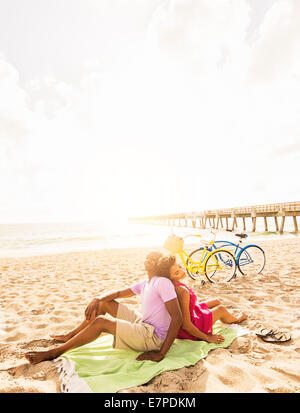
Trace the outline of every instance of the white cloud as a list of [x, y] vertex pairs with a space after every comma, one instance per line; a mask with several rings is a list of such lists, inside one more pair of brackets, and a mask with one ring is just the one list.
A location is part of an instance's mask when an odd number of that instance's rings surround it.
[[[162, 57], [158, 62], [166, 67], [173, 76], [177, 69], [184, 71], [184, 80], [179, 83], [192, 91], [192, 98], [185, 101], [186, 122], [191, 121], [189, 129], [199, 140], [198, 149], [192, 155], [195, 165], [198, 154], [199, 164], [215, 178], [226, 175], [234, 178], [234, 186], [240, 189], [237, 194], [226, 195], [226, 191], [222, 194], [229, 206], [233, 202], [240, 203], [263, 202], [284, 200], [284, 194], [299, 193], [299, 186], [296, 162], [291, 164], [283, 158], [280, 166], [269, 159], [273, 146], [279, 150], [285, 144], [299, 142], [300, 132], [298, 115], [300, 108], [299, 80], [296, 76], [296, 69], [300, 63], [299, 46], [299, 5], [296, 1], [290, 0], [275, 3], [266, 15], [258, 35], [250, 46], [246, 41], [246, 33], [249, 21], [249, 8], [244, 1], [216, 1], [198, 2], [190, 0], [185, 2], [179, 1], [167, 2], [159, 9], [149, 32], [149, 42], [157, 56]], [[268, 182], [285, 180], [286, 184], [284, 188], [274, 185], [266, 191], [265, 196], [257, 190], [263, 180], [267, 182], [262, 186], [268, 187]], [[212, 206], [218, 202], [217, 197], [212, 192], [206, 202]], [[219, 57], [222, 50], [226, 50], [226, 57], [221, 65]], [[198, 122], [190, 115], [195, 113], [195, 106], [198, 110]], [[245, 185], [245, 172], [252, 188]], [[210, 185], [203, 183], [208, 194]], [[197, 199], [198, 205], [202, 200], [201, 195]], [[191, 168], [195, 174], [197, 168]], [[294, 188], [287, 192], [286, 188]]]
[[268, 11], [262, 24], [259, 29], [256, 41], [253, 46], [253, 50], [252, 63], [249, 69], [251, 78], [255, 80], [270, 81], [275, 80], [279, 81], [294, 76], [298, 76], [298, 82], [300, 79], [300, 45], [299, 41], [300, 35], [300, 3], [296, 0], [280, 0], [273, 5]]
[[245, 39], [250, 19], [250, 8], [245, 0], [232, 0], [228, 1], [216, 0], [212, 1], [204, 0], [200, 2], [196, 0], [176, 0], [165, 2], [158, 8], [149, 28], [149, 36], [154, 47], [164, 55], [166, 59], [175, 60], [177, 65], [180, 61], [185, 71], [205, 75], [217, 74], [227, 66], [234, 64], [234, 60], [238, 58], [240, 69], [245, 48]]
[[28, 108], [26, 103], [27, 97], [26, 92], [18, 85], [18, 73], [16, 69], [5, 60], [3, 56], [0, 56], [0, 170], [1, 168], [0, 181], [5, 183], [7, 179], [7, 174], [19, 169], [22, 164], [22, 154], [28, 135], [32, 113]]
[[[53, 77], [39, 77], [21, 88], [18, 81], [18, 71], [4, 60], [0, 64], [0, 117], [1, 163], [6, 172], [0, 179], [1, 192], [6, 195], [6, 204], [2, 204], [2, 216], [35, 218], [97, 218], [99, 212], [116, 215], [121, 210], [126, 215], [143, 215], [177, 211], [283, 201], [293, 201], [300, 189], [295, 158], [273, 156], [283, 148], [299, 144], [300, 85], [297, 76], [300, 58], [295, 40], [298, 35], [298, 4], [292, 0], [282, 1], [268, 11], [257, 35], [249, 46], [246, 37], [249, 20], [248, 2], [239, 0], [221, 1], [174, 0], [161, 2], [152, 19], [143, 51], [127, 59], [124, 49], [120, 65], [114, 65], [111, 71], [103, 70], [100, 59], [94, 58], [86, 62], [86, 73], [79, 82], [63, 82]], [[271, 39], [275, 39], [281, 21], [284, 35], [278, 48], [274, 48]], [[102, 2], [102, 6], [113, 12], [111, 2]], [[145, 15], [151, 11], [150, 3], [146, 2]], [[273, 76], [267, 75], [275, 65], [276, 70]], [[124, 7], [129, 3], [125, 1], [117, 4]]]

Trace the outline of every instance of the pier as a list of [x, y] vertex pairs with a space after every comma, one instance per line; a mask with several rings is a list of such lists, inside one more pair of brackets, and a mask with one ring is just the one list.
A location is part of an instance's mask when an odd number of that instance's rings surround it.
[[268, 222], [270, 219], [274, 220], [276, 231], [283, 234], [287, 216], [293, 220], [294, 228], [295, 232], [298, 232], [298, 226], [297, 219], [300, 215], [300, 202], [289, 202], [287, 203], [282, 203], [261, 205], [220, 209], [210, 210], [206, 210], [199, 212], [190, 212], [169, 214], [165, 215], [141, 217], [137, 218], [131, 218], [130, 221], [138, 223], [158, 225], [164, 225], [182, 227], [188, 227], [205, 229], [210, 228], [218, 229], [220, 228], [232, 231], [238, 227], [238, 221], [242, 223], [243, 230], [246, 231], [246, 219], [252, 221], [252, 232], [256, 231], [257, 219], [264, 219], [264, 228], [267, 233], [268, 229]]

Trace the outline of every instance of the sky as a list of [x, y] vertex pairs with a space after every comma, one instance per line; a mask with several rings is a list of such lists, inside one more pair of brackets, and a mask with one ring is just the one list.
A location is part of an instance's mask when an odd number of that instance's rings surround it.
[[300, 155], [300, 2], [296, 0], [50, 0], [0, 0], [0, 223], [108, 220], [122, 218], [282, 202], [298, 201], [300, 197], [299, 165]]

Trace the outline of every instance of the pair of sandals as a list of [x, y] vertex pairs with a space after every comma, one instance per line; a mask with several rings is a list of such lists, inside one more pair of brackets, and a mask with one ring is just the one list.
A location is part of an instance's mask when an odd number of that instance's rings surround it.
[[284, 332], [277, 330], [263, 328], [257, 332], [256, 331], [256, 335], [266, 342], [276, 343], [280, 343], [287, 342], [291, 340], [291, 336], [286, 332]]

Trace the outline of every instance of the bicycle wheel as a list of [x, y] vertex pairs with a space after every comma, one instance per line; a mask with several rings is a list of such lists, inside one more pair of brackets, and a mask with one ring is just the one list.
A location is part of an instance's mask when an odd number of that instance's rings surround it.
[[234, 255], [230, 252], [226, 250], [217, 250], [211, 253], [206, 262], [204, 270], [206, 276], [210, 282], [215, 283], [224, 282], [228, 282], [235, 276], [237, 267]]
[[186, 263], [187, 268], [186, 269], [187, 273], [191, 278], [195, 280], [199, 278], [202, 273], [203, 275], [203, 270], [202, 272], [204, 262], [206, 257], [207, 257], [207, 253], [203, 254], [204, 247], [200, 247], [200, 248], [193, 251], [189, 256], [189, 258], [187, 258]]
[[243, 275], [251, 274], [249, 273], [257, 274], [261, 273], [265, 265], [265, 254], [262, 248], [258, 246], [253, 245], [249, 245], [244, 248], [240, 254], [238, 258], [238, 268]]

